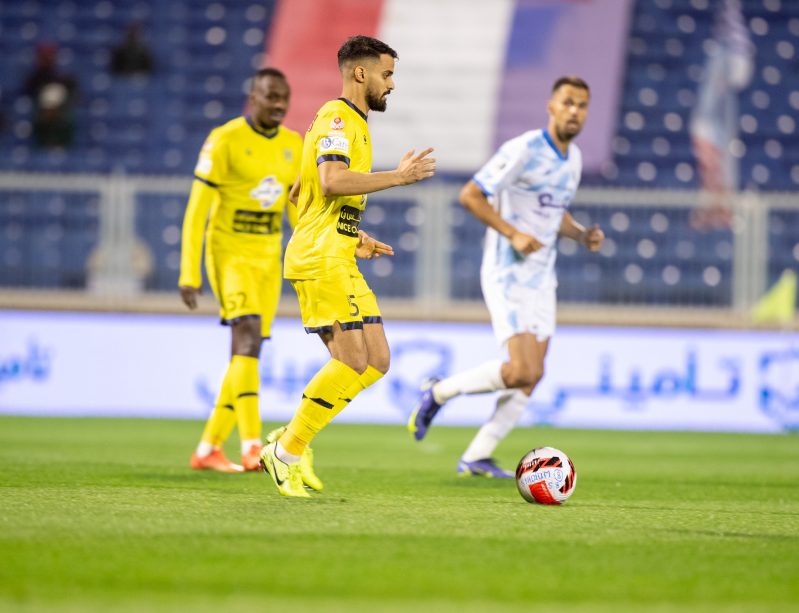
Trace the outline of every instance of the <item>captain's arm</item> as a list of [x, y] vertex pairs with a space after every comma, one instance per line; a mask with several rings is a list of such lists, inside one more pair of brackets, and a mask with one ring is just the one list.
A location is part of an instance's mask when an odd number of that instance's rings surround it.
[[[433, 176], [435, 172], [435, 159], [428, 156], [433, 152], [431, 147], [416, 154], [412, 149], [403, 156], [395, 170], [363, 173], [350, 170], [348, 163], [340, 159], [326, 159], [318, 164], [318, 169], [322, 191], [324, 196], [347, 196], [367, 194], [402, 185], [408, 185]], [[345, 157], [331, 154], [331, 158]]]
[[366, 173], [351, 171], [344, 161], [323, 161], [318, 167], [321, 186], [323, 195], [328, 196], [346, 196], [366, 194], [384, 190], [401, 184], [397, 171], [385, 171]]

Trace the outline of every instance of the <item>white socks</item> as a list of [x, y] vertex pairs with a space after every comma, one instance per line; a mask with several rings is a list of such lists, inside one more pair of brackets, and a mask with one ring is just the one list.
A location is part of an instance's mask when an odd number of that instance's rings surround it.
[[241, 453], [245, 454], [249, 453], [252, 446], [255, 445], [261, 447], [262, 443], [260, 439], [246, 439], [241, 441]]
[[277, 441], [275, 451], [275, 455], [278, 459], [286, 464], [295, 464], [300, 461], [301, 456], [290, 453]]
[[432, 391], [434, 399], [438, 404], [442, 404], [454, 397], [463, 394], [483, 393], [506, 389], [506, 386], [501, 377], [502, 360], [488, 362], [469, 370], [458, 373], [440, 381], [434, 385]]
[[512, 389], [501, 393], [497, 398], [495, 411], [492, 416], [480, 429], [462, 456], [463, 461], [470, 462], [491, 457], [500, 441], [504, 439], [513, 428], [530, 400], [529, 396], [519, 389]]
[[[199, 457], [206, 457], [212, 453], [217, 447], [206, 442], [202, 441], [197, 445], [196, 454]], [[260, 439], [249, 439], [241, 441], [241, 450], [242, 454], [248, 453], [253, 445], [261, 445], [262, 443]]]
[[199, 457], [206, 457], [210, 455], [214, 450], [215, 446], [203, 441], [198, 444], [196, 451], [196, 455]]

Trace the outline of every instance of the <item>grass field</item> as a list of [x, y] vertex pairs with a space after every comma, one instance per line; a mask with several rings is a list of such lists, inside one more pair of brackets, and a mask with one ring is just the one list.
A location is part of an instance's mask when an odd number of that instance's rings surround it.
[[472, 430], [434, 427], [425, 443], [414, 445], [400, 427], [332, 426], [315, 442], [317, 469], [328, 488], [310, 500], [282, 499], [264, 474], [226, 475], [188, 470], [188, 458], [202, 426], [196, 422], [133, 420], [0, 418], [0, 611], [31, 611], [321, 611], [773, 611], [799, 610], [799, 438], [775, 436], [519, 429], [500, 447], [499, 460], [511, 467], [528, 448], [550, 444], [571, 454], [579, 477], [574, 495], [563, 508], [525, 504], [512, 482], [457, 478], [453, 467]]

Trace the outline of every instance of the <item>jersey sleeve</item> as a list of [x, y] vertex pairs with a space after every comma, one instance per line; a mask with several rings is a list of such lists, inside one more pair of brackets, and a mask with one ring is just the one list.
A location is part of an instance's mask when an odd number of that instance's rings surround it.
[[214, 201], [218, 196], [218, 191], [201, 180], [196, 180], [193, 184], [184, 217], [182, 233], [179, 286], [200, 287], [202, 283], [201, 266], [203, 238], [210, 208]]
[[582, 163], [582, 155], [581, 151], [577, 146], [573, 144], [574, 152], [574, 160], [576, 172], [576, 177], [578, 186], [581, 180], [583, 164]]
[[219, 197], [217, 188], [221, 182], [227, 167], [227, 157], [224, 144], [218, 138], [218, 130], [213, 130], [207, 138], [201, 150], [195, 170], [195, 180], [193, 184], [184, 217], [182, 232], [180, 273], [178, 286], [200, 287], [202, 282], [201, 271], [202, 250], [204, 234], [208, 219], [209, 211], [215, 199]]
[[326, 113], [318, 118], [318, 129], [314, 131], [316, 140], [314, 144], [315, 148], [317, 166], [328, 161], [342, 161], [349, 167], [352, 147], [356, 136], [355, 127], [352, 122], [346, 121], [339, 115], [335, 113]]
[[474, 175], [473, 180], [487, 196], [492, 196], [512, 183], [521, 173], [527, 160], [527, 145], [525, 139], [520, 136], [503, 144], [487, 163]]
[[207, 138], [201, 149], [194, 172], [195, 178], [204, 183], [212, 187], [217, 187], [222, 183], [227, 172], [228, 165], [227, 144], [224, 138], [221, 138], [218, 130], [213, 130]]

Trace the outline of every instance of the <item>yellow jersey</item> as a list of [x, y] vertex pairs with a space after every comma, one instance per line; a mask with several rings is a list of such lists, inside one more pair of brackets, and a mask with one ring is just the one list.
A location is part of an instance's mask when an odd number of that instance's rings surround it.
[[[281, 126], [268, 133], [255, 126], [249, 117], [238, 117], [211, 131], [201, 150], [195, 170], [195, 178], [184, 219], [182, 241], [180, 285], [199, 287], [201, 283], [200, 266], [204, 233], [207, 247], [220, 248], [248, 258], [280, 258], [282, 243], [282, 221], [288, 194], [299, 172], [302, 138], [298, 133]], [[290, 217], [294, 206], [289, 204]]]
[[324, 196], [317, 166], [326, 161], [343, 161], [353, 172], [370, 173], [372, 160], [370, 135], [365, 115], [347, 99], [341, 98], [328, 102], [320, 109], [308, 130], [304, 140], [300, 173], [300, 188], [297, 205], [298, 220], [286, 249], [283, 275], [288, 279], [306, 279], [319, 278], [332, 268], [346, 262], [354, 265], [359, 225], [366, 205], [367, 195], [339, 196]]

